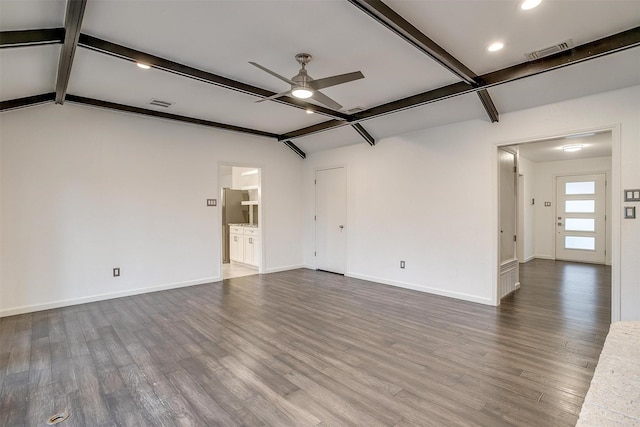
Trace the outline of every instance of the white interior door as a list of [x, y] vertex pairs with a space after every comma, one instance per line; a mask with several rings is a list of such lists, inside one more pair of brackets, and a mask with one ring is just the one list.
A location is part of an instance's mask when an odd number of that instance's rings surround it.
[[345, 270], [346, 250], [346, 174], [344, 168], [333, 168], [335, 169], [320, 170], [316, 171], [315, 180], [316, 199], [315, 232], [316, 237], [315, 260], [315, 265], [317, 269], [343, 274]]
[[605, 174], [556, 177], [557, 216], [556, 227], [556, 259], [581, 262], [600, 263], [605, 264], [606, 233], [605, 226], [606, 204], [606, 183]]
[[514, 153], [500, 149], [498, 154], [499, 158], [500, 180], [499, 184], [500, 192], [500, 259], [502, 264], [517, 258], [516, 249], [517, 251], [516, 236], [517, 232], [516, 228], [517, 220], [517, 193], [516, 188], [517, 182], [516, 161], [516, 157]]

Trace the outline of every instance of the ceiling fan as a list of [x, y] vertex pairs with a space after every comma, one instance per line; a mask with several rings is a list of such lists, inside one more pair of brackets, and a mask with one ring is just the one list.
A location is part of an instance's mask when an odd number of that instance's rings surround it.
[[249, 63], [281, 80], [291, 84], [291, 89], [262, 99], [255, 102], [260, 102], [273, 99], [290, 94], [298, 98], [304, 99], [311, 98], [318, 102], [323, 104], [330, 108], [338, 110], [343, 106], [319, 91], [322, 89], [337, 85], [364, 78], [364, 76], [360, 71], [337, 75], [319, 79], [314, 79], [309, 76], [305, 67], [311, 61], [312, 57], [309, 53], [299, 53], [295, 57], [301, 68], [296, 76], [289, 79], [269, 69], [254, 62]]

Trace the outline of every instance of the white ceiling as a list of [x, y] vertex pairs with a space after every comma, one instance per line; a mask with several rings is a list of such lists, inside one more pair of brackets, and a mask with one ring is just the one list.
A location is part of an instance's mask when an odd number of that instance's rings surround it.
[[[612, 148], [611, 132], [607, 131], [593, 134], [574, 135], [567, 137], [549, 139], [517, 145], [520, 157], [527, 159], [533, 162], [545, 162], [567, 160], [572, 160], [601, 157], [607, 157], [611, 156]], [[583, 149], [579, 151], [569, 152], [563, 151], [562, 147], [569, 145], [582, 145]]]
[[[286, 84], [247, 63], [253, 60], [289, 78], [300, 68], [293, 57], [300, 52], [308, 52], [314, 57], [307, 70], [315, 78], [361, 70], [366, 78], [322, 90], [349, 110], [358, 107], [365, 109], [460, 81], [457, 77], [345, 0], [278, 0], [136, 1], [88, 0], [81, 29], [83, 33], [278, 93], [289, 88]], [[478, 75], [524, 62], [524, 53], [572, 38], [577, 46], [640, 25], [640, 0], [565, 1], [545, 0], [539, 8], [526, 12], [517, 8], [518, 0], [422, 1], [386, 0], [387, 4]], [[159, 70], [140, 70], [133, 63], [78, 47], [67, 93], [149, 109], [148, 100], [155, 98], [175, 103], [166, 112], [281, 134], [322, 122], [328, 117], [273, 102], [254, 103], [258, 98]], [[499, 112], [503, 113], [619, 88], [640, 84], [640, 48], [637, 48], [488, 89]], [[0, 49], [0, 97], [2, 101], [54, 91], [60, 45]], [[469, 94], [362, 122], [363, 126], [377, 139], [422, 128], [471, 119], [489, 120], [476, 94]], [[1, 31], [64, 27], [65, 0], [0, 0], [0, 27]], [[348, 126], [293, 140], [307, 153], [339, 146], [366, 142]], [[498, 39], [506, 44], [502, 51], [489, 55], [485, 46]]]

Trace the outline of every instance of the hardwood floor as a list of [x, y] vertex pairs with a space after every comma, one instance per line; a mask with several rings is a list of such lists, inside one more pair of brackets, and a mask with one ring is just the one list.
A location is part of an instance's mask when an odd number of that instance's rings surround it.
[[72, 416], [60, 426], [156, 425], [339, 426], [501, 426], [574, 426], [609, 326], [610, 268], [602, 266], [535, 260], [522, 266], [522, 287], [495, 308], [319, 272], [304, 270], [236, 278], [221, 282], [3, 318], [0, 323], [0, 426], [41, 425], [56, 412], [68, 409]]

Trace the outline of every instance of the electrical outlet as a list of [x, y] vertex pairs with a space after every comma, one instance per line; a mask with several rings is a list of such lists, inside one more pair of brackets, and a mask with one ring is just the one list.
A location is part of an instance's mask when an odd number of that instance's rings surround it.
[[119, 277], [120, 275], [120, 268], [113, 268], [113, 277]]
[[401, 269], [405, 269], [405, 261], [400, 261], [400, 267]]

